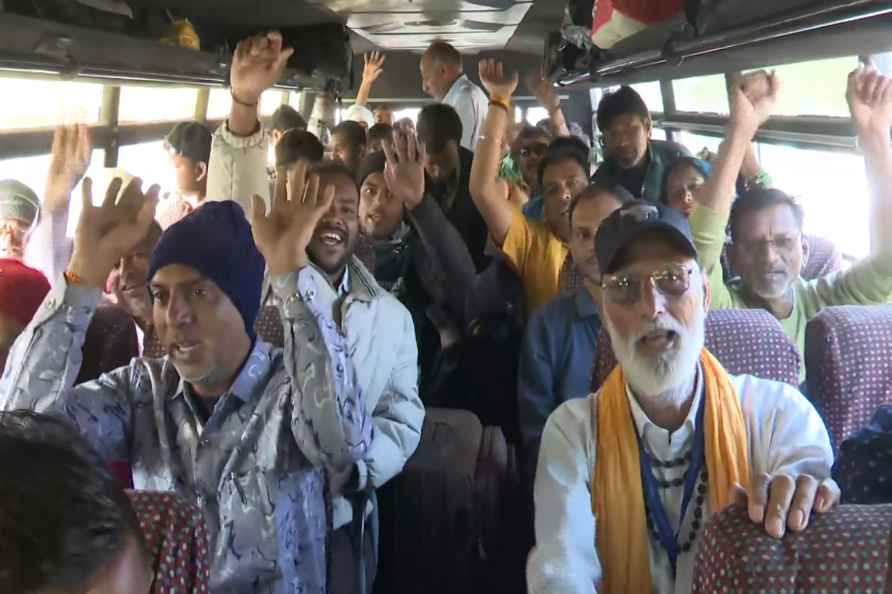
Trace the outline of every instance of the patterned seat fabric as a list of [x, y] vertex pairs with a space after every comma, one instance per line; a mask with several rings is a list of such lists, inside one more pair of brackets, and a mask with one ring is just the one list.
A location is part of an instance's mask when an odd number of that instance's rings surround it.
[[881, 405], [892, 403], [892, 305], [875, 306], [842, 306], [826, 308], [808, 323], [806, 330], [805, 358], [808, 392], [812, 400], [823, 414], [833, 441], [834, 449], [854, 432], [868, 424], [873, 414]]
[[[800, 358], [795, 346], [788, 338], [777, 320], [768, 311], [752, 309], [748, 310], [731, 309], [710, 311], [706, 320], [706, 346], [731, 375], [748, 374], [762, 378], [789, 383], [795, 386], [799, 385]], [[599, 336], [593, 375], [593, 391], [597, 389], [616, 365], [616, 359], [611, 346], [608, 332], [605, 326]]]
[[255, 332], [260, 339], [276, 347], [280, 348], [284, 347], [284, 331], [278, 309], [272, 305], [266, 305], [261, 308], [254, 325]]
[[805, 235], [805, 239], [808, 245], [809, 251], [808, 259], [803, 265], [800, 275], [804, 280], [814, 280], [822, 277], [828, 274], [839, 271], [843, 268], [843, 261], [842, 254], [835, 244], [829, 240], [815, 236]]
[[859, 430], [843, 442], [840, 447], [833, 474], [842, 491], [842, 502], [856, 504], [869, 504], [892, 503], [892, 405], [884, 405], [878, 409], [869, 426]]
[[82, 348], [83, 359], [76, 383], [82, 383], [96, 379], [103, 374], [128, 365], [132, 358], [140, 356], [135, 323], [131, 315], [121, 307], [111, 304], [102, 304], [97, 307], [91, 322], [87, 330]]
[[208, 540], [202, 513], [194, 506], [185, 502], [174, 493], [127, 491], [138, 520], [155, 574], [151, 594], [207, 594], [209, 590]]
[[701, 541], [694, 574], [693, 594], [711, 594], [723, 592], [763, 592], [767, 594], [828, 592], [833, 593], [883, 594], [886, 590], [889, 561], [889, 539], [892, 526], [892, 505], [877, 506], [841, 506], [825, 515], [814, 514], [807, 529], [801, 533], [788, 533], [783, 539], [775, 539], [767, 535], [762, 527], [750, 522], [745, 506], [733, 506], [710, 520]]

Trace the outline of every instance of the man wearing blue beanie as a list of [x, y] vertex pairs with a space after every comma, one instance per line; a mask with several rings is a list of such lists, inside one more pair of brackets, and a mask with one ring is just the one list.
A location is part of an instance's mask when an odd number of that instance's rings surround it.
[[[136, 489], [172, 491], [198, 504], [208, 525], [211, 590], [213, 594], [327, 593], [328, 530], [326, 470], [349, 469], [368, 454], [373, 430], [346, 341], [331, 318], [331, 309], [317, 298], [306, 252], [314, 228], [332, 202], [315, 185], [306, 188], [303, 177], [290, 187], [304, 200], [280, 200], [270, 214], [250, 227], [240, 206], [233, 201], [208, 203], [167, 229], [151, 256], [149, 273], [153, 322], [167, 355], [160, 359], [133, 359], [129, 365], [89, 383], [73, 386], [81, 362], [79, 349], [112, 265], [146, 235], [158, 196], [157, 185], [144, 195], [135, 179], [116, 202], [122, 182], [113, 182], [101, 207], [92, 206], [90, 179], [84, 181], [84, 205], [69, 266], [15, 346], [0, 385], [0, 409], [31, 409], [67, 417], [106, 461], [128, 461]], [[254, 338], [252, 328], [259, 307], [266, 255], [285, 336], [284, 351]]]

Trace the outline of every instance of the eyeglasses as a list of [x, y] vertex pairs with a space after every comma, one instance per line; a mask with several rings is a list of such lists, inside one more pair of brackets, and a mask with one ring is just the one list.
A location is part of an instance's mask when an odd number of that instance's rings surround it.
[[622, 305], [633, 305], [638, 302], [641, 296], [644, 282], [648, 278], [652, 280], [657, 290], [666, 297], [676, 298], [685, 294], [690, 286], [690, 279], [693, 273], [693, 267], [677, 266], [670, 266], [651, 273], [642, 277], [628, 274], [604, 275], [601, 284], [605, 297], [614, 303]]
[[525, 146], [520, 149], [519, 153], [522, 158], [527, 158], [534, 154], [541, 157], [547, 153], [548, 145], [544, 143], [536, 143], [529, 145]]

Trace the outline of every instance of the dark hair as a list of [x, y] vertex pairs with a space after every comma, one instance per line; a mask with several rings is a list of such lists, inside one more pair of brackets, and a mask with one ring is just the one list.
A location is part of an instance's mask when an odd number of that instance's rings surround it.
[[590, 185], [572, 199], [569, 208], [569, 219], [572, 224], [573, 215], [578, 205], [583, 201], [592, 200], [605, 195], [609, 195], [617, 201], [622, 206], [636, 200], [627, 189], [619, 184], [607, 184], [596, 182]]
[[321, 161], [324, 153], [324, 147], [315, 135], [305, 130], [290, 129], [282, 136], [275, 148], [276, 166], [286, 166], [296, 163], [300, 158], [313, 162]]
[[307, 128], [307, 122], [298, 111], [289, 105], [282, 105], [275, 110], [271, 117], [270, 124], [272, 130], [282, 132], [294, 129], [298, 129], [303, 130]]
[[125, 548], [134, 534], [142, 544], [138, 520], [127, 496], [116, 478], [111, 475], [73, 427], [61, 419], [28, 411], [0, 412], [0, 519], [0, 558], [4, 559], [0, 579], [0, 591], [28, 594], [47, 589], [80, 591], [92, 577]]
[[346, 136], [350, 144], [354, 146], [365, 146], [367, 141], [366, 131], [358, 122], [351, 120], [344, 120], [332, 130], [332, 137], [336, 134], [342, 134]]
[[557, 163], [568, 160], [574, 161], [583, 169], [588, 179], [590, 175], [589, 161], [590, 149], [581, 140], [575, 137], [560, 137], [555, 139], [550, 143], [545, 155], [540, 162], [538, 169], [538, 176], [539, 186], [542, 187], [543, 183], [544, 172], [546, 168]]
[[712, 175], [712, 165], [706, 161], [695, 157], [683, 156], [677, 159], [666, 169], [662, 181], [662, 189], [660, 199], [663, 204], [668, 204], [668, 182], [670, 177], [679, 166], [686, 165], [694, 169], [707, 181]]
[[382, 142], [392, 137], [393, 129], [391, 125], [384, 123], [376, 123], [368, 131], [368, 141], [371, 142], [375, 140], [382, 141]]
[[373, 110], [372, 108], [373, 113], [379, 110], [388, 110], [393, 111], [392, 105], [389, 103], [378, 103], [374, 105]]
[[321, 177], [328, 176], [342, 175], [350, 179], [359, 191], [359, 184], [357, 183], [356, 174], [345, 165], [338, 161], [328, 160], [324, 160], [317, 163], [311, 168], [311, 172]]
[[423, 108], [418, 117], [417, 132], [419, 140], [425, 144], [429, 153], [438, 153], [445, 149], [449, 141], [454, 141], [457, 145], [461, 143], [463, 129], [461, 120], [454, 108], [446, 104], [434, 103]]
[[524, 124], [517, 133], [512, 144], [512, 151], [516, 153], [519, 152], [523, 142], [535, 138], [542, 138], [549, 142], [552, 140], [550, 133], [538, 127], [527, 124]]
[[180, 122], [173, 127], [164, 139], [165, 144], [177, 154], [197, 162], [209, 163], [212, 140], [212, 135], [209, 129], [199, 122], [189, 121], [191, 122]]
[[645, 103], [639, 94], [629, 86], [623, 85], [615, 92], [605, 94], [599, 103], [597, 113], [597, 123], [599, 130], [603, 133], [618, 116], [631, 114], [639, 116], [644, 121], [649, 121], [650, 113]]
[[453, 46], [447, 42], [442, 40], [435, 40], [428, 48], [426, 52], [437, 62], [444, 65], [462, 69], [462, 57], [459, 51]]
[[732, 205], [729, 222], [730, 231], [732, 242], [736, 238], [738, 227], [743, 217], [749, 213], [780, 205], [787, 205], [791, 210], [798, 226], [801, 231], [804, 220], [804, 209], [795, 199], [782, 191], [777, 189], [756, 188], [739, 196]]
[[384, 173], [386, 164], [386, 155], [382, 152], [375, 152], [366, 156], [362, 161], [359, 168], [359, 173], [357, 177], [357, 181], [360, 186], [364, 183], [367, 177], [375, 173]]

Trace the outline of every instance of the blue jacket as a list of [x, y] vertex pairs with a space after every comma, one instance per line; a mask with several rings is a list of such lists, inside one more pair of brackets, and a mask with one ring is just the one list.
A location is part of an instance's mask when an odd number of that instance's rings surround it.
[[582, 288], [572, 293], [560, 296], [540, 309], [529, 322], [521, 353], [518, 387], [518, 413], [522, 445], [524, 473], [529, 481], [533, 480], [541, 437], [548, 417], [560, 405], [568, 400], [588, 396], [590, 389], [595, 351], [601, 323], [597, 307], [589, 292]]

